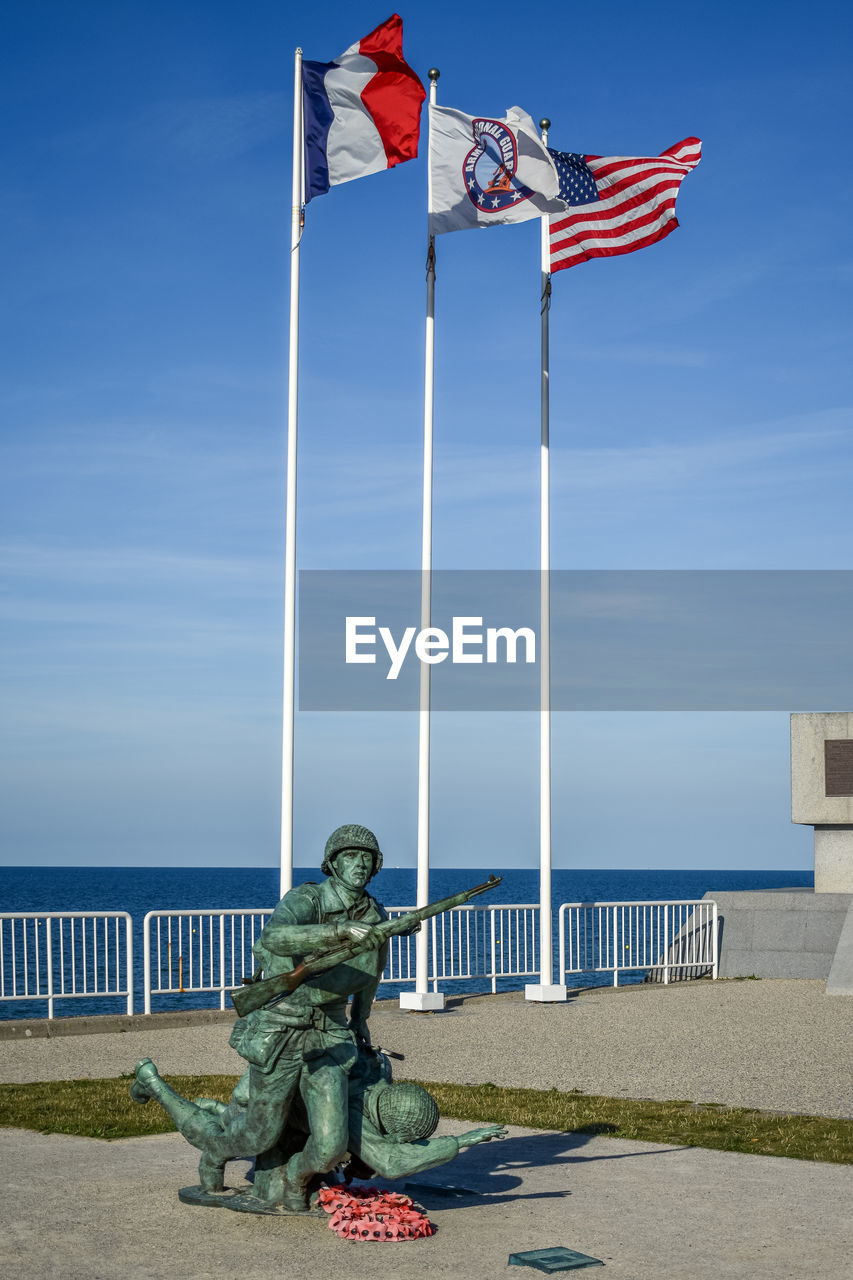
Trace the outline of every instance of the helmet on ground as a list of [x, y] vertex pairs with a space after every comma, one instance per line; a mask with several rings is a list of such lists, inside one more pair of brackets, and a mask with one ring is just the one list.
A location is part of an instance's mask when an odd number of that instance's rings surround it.
[[355, 824], [346, 824], [337, 828], [330, 836], [326, 842], [321, 870], [324, 875], [330, 875], [335, 858], [343, 851], [353, 849], [369, 852], [373, 857], [373, 867], [371, 878], [381, 870], [383, 863], [383, 857], [376, 836], [366, 827]]
[[431, 1094], [419, 1085], [408, 1083], [392, 1083], [379, 1094], [377, 1109], [380, 1123], [388, 1138], [397, 1143], [410, 1142], [429, 1137], [433, 1134], [439, 1122], [439, 1112], [437, 1104]]

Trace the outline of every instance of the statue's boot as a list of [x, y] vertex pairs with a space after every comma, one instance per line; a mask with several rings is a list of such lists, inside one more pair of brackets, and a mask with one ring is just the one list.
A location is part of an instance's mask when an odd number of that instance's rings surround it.
[[224, 1162], [208, 1154], [203, 1150], [222, 1134], [222, 1125], [218, 1117], [178, 1094], [162, 1079], [155, 1065], [150, 1059], [144, 1058], [137, 1063], [134, 1072], [134, 1080], [130, 1087], [131, 1098], [140, 1103], [146, 1103], [152, 1098], [158, 1101], [174, 1122], [180, 1133], [193, 1145], [202, 1149], [199, 1171], [200, 1185], [207, 1191], [223, 1190], [224, 1184]]
[[134, 1071], [134, 1079], [130, 1086], [130, 1097], [139, 1104], [146, 1104], [155, 1095], [149, 1089], [147, 1084], [152, 1072], [160, 1079], [155, 1066], [150, 1059], [144, 1058], [137, 1062]]
[[213, 1158], [202, 1152], [199, 1162], [199, 1184], [203, 1190], [210, 1192], [224, 1191], [225, 1187], [224, 1177], [225, 1169], [225, 1163], [219, 1163]]
[[317, 1172], [311, 1161], [306, 1160], [304, 1149], [288, 1160], [280, 1186], [280, 1190], [277, 1197], [285, 1208], [293, 1212], [306, 1212], [310, 1209], [309, 1198], [309, 1183]]

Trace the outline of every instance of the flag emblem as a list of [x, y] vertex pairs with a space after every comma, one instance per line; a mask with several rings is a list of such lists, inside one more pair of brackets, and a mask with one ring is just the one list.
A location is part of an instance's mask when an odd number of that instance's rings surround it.
[[472, 133], [475, 144], [465, 157], [463, 164], [463, 177], [467, 194], [474, 205], [486, 214], [501, 212], [529, 198], [535, 193], [516, 178], [517, 162], [516, 139], [511, 130], [501, 121], [476, 117], [472, 122]]

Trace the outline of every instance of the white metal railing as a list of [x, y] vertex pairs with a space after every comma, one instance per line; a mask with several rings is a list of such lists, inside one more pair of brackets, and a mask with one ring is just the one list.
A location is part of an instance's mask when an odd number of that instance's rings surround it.
[[[253, 946], [273, 908], [248, 908], [229, 911], [153, 911], [146, 914], [143, 925], [143, 957], [144, 1013], [151, 1013], [152, 996], [207, 991], [218, 993], [220, 1008], [225, 1009], [227, 992], [255, 970]], [[427, 922], [431, 944], [429, 978], [435, 990], [440, 981], [486, 978], [495, 992], [498, 977], [524, 977], [538, 972], [538, 907], [528, 904], [493, 907], [461, 907]], [[392, 937], [382, 983], [415, 982], [415, 937]], [[409, 907], [390, 907], [387, 914], [393, 918], [413, 909]]]
[[252, 948], [272, 912], [272, 908], [246, 908], [233, 910], [173, 911], [162, 910], [147, 912], [143, 924], [143, 959], [144, 1013], [151, 1013], [151, 996], [187, 992], [218, 992], [220, 1008], [224, 1010], [227, 990], [241, 984], [243, 977], [251, 975], [255, 967]]
[[709, 972], [715, 980], [718, 975], [717, 902], [704, 900], [579, 903], [562, 903], [559, 912], [559, 957], [560, 975], [583, 972], [613, 972], [613, 985], [618, 985], [620, 972], [646, 969], [656, 979], [668, 984], [672, 972], [677, 971], [686, 977], [688, 969], [695, 971], [693, 976]]
[[[53, 1018], [55, 1001], [64, 997], [124, 997], [128, 1014], [133, 1012], [133, 945], [131, 916], [126, 912], [0, 913], [0, 1000], [47, 1000], [48, 1017]], [[559, 982], [568, 974], [607, 972], [618, 986], [620, 972], [646, 970], [655, 979], [668, 983], [672, 975], [718, 974], [717, 903], [702, 901], [563, 903], [558, 912]], [[151, 911], [143, 921], [143, 996], [145, 1013], [151, 1013], [152, 997], [185, 993], [217, 992], [221, 1009], [225, 1009], [227, 993], [255, 970], [253, 948], [273, 908], [246, 908], [237, 910]], [[425, 923], [431, 939], [428, 980], [437, 991], [441, 982], [489, 981], [494, 993], [499, 979], [535, 976], [539, 967], [538, 906], [531, 904], [459, 907]], [[391, 938], [382, 984], [415, 982], [415, 936]], [[388, 914], [394, 918], [413, 908], [391, 907]]]
[[133, 945], [131, 916], [126, 912], [19, 912], [0, 914], [0, 1001], [47, 1000], [47, 1017], [53, 1019], [56, 999], [107, 997], [125, 998], [127, 1014], [133, 1014]]
[[[483, 978], [490, 980], [492, 992], [496, 991], [498, 978], [531, 976], [538, 972], [538, 904], [504, 904], [492, 907], [459, 907], [425, 922], [430, 931], [430, 954], [428, 980], [436, 991], [440, 981], [463, 981]], [[415, 936], [397, 936], [390, 940], [388, 962], [381, 982], [405, 983], [415, 981]], [[409, 907], [387, 908], [392, 918], [415, 908]]]

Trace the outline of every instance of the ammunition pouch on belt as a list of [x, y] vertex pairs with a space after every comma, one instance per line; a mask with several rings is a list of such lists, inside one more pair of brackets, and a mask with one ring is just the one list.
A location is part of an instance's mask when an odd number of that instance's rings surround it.
[[271, 1072], [282, 1055], [301, 1057], [308, 1063], [328, 1054], [344, 1070], [349, 1070], [357, 1058], [354, 1037], [341, 1017], [332, 1016], [320, 1006], [287, 1006], [283, 1002], [276, 1006], [255, 1011], [235, 1022], [229, 1044], [247, 1061], [265, 1074]]

